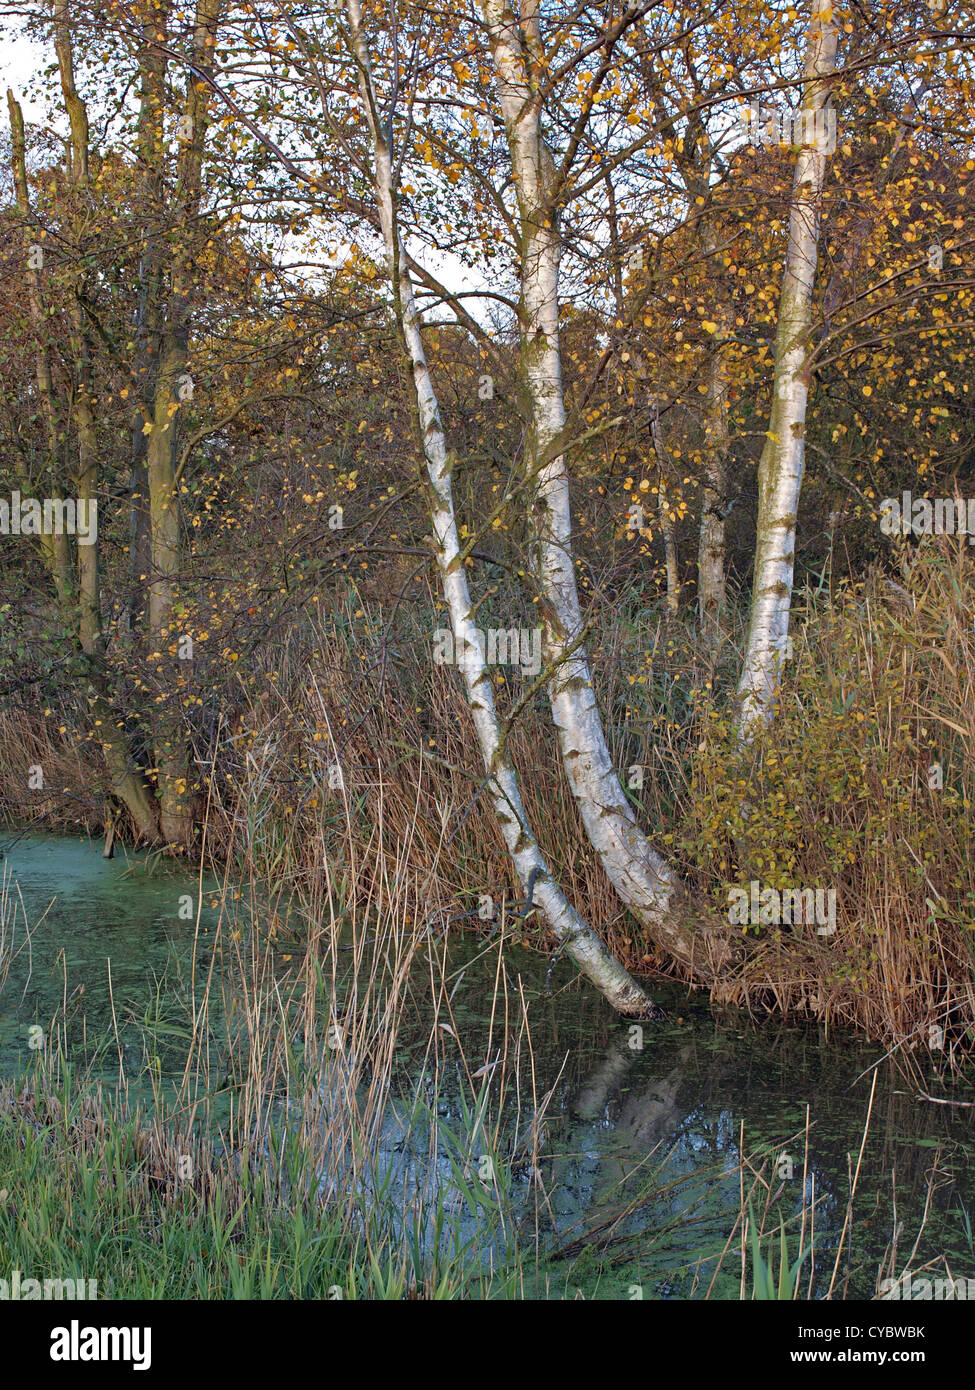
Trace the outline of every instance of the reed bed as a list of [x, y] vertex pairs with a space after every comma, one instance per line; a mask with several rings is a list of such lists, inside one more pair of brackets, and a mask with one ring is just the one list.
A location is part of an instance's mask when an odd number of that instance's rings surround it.
[[[610, 739], [621, 771], [641, 767], [644, 779], [630, 794], [640, 815], [694, 892], [701, 915], [725, 916], [730, 888], [744, 883], [836, 890], [837, 934], [760, 929], [746, 932], [744, 962], [719, 983], [722, 1002], [855, 1027], [903, 1055], [936, 1052], [951, 1070], [975, 1039], [972, 743], [975, 727], [972, 565], [967, 549], [942, 538], [905, 553], [896, 579], [879, 569], [862, 582], [799, 592], [778, 715], [768, 737], [744, 751], [735, 742], [732, 699], [741, 633], [734, 619], [717, 651], [701, 646], [690, 623], [669, 619], [636, 589], [619, 599], [592, 640], [593, 661]], [[517, 887], [486, 800], [463, 698], [453, 669], [431, 662], [433, 615], [371, 608], [353, 587], [325, 620], [290, 626], [271, 650], [255, 649], [246, 674], [204, 699], [187, 733], [200, 775], [197, 806], [205, 862], [234, 866], [256, 852], [266, 893], [300, 892], [322, 905], [327, 863], [343, 911], [380, 893], [373, 849], [378, 818], [404, 851], [408, 927], [492, 930], [506, 912], [517, 940], [550, 948], [535, 919], [516, 920]], [[616, 900], [582, 831], [560, 770], [543, 692], [526, 703], [510, 734], [532, 824], [568, 892], [631, 969], [649, 974], [674, 972]], [[105, 809], [74, 745], [52, 733], [53, 720], [27, 706], [0, 714], [0, 803], [15, 820], [28, 757], [52, 758], [67, 789], [57, 809], [44, 805], [43, 824], [71, 823], [83, 810], [93, 831]], [[509, 672], [497, 688], [502, 713], [525, 692], [526, 679]]]
[[[849, 1274], [841, 1260], [856, 1197], [856, 1173], [831, 1267], [838, 1275], [824, 1279], [816, 1232], [823, 1201], [803, 1166], [798, 1198], [774, 1178], [778, 1147], [747, 1152], [744, 1140], [709, 1167], [674, 1173], [665, 1141], [656, 1139], [624, 1169], [599, 1175], [579, 1220], [568, 1228], [551, 1215], [562, 1183], [572, 1183], [587, 1120], [603, 1108], [616, 1070], [602, 1054], [573, 1101], [579, 1127], [552, 1141], [548, 1123], [556, 1082], [541, 1083], [536, 1068], [530, 1002], [505, 962], [524, 926], [505, 912], [483, 949], [494, 981], [481, 1009], [489, 1020], [474, 1046], [456, 1007], [462, 977], [449, 961], [450, 911], [415, 874], [408, 822], [403, 836], [398, 801], [378, 779], [371, 839], [362, 844], [345, 797], [341, 843], [328, 801], [320, 800], [314, 843], [305, 817], [293, 819], [283, 839], [264, 836], [262, 764], [257, 758], [240, 788], [239, 820], [253, 828], [215, 890], [200, 883], [199, 903], [217, 901], [217, 922], [144, 1017], [140, 1065], [134, 1066], [118, 1027], [79, 1064], [64, 1010], [40, 1022], [45, 1044], [27, 1057], [21, 1076], [0, 1083], [0, 1245], [12, 1270], [98, 1281], [99, 1298], [547, 1298], [620, 1296], [638, 1286], [647, 1296], [691, 1270], [693, 1297], [763, 1298], [762, 1261], [775, 1269], [784, 1229], [791, 1260], [808, 1245], [818, 1253], [790, 1297], [845, 1297]], [[923, 1267], [897, 1261], [897, 1225], [879, 1277]], [[742, 1261], [740, 1281], [723, 1277], [727, 1261]], [[738, 1219], [728, 1201], [729, 1183], [742, 1194]], [[135, 861], [133, 872], [160, 872], [152, 859]], [[25, 943], [6, 933], [7, 954]], [[309, 871], [316, 848], [322, 872]], [[18, 901], [12, 883], [3, 902]]]

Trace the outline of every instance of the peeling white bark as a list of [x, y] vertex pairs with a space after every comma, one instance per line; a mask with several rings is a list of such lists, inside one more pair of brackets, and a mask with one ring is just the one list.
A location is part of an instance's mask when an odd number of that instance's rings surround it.
[[796, 163], [776, 339], [771, 412], [767, 438], [759, 466], [758, 528], [750, 621], [739, 688], [741, 737], [747, 743], [771, 717], [788, 635], [793, 578], [796, 520], [804, 466], [804, 438], [809, 386], [809, 356], [808, 333], [818, 253], [819, 223], [828, 156], [827, 111], [830, 93], [828, 80], [836, 66], [837, 30], [831, 20], [832, 0], [812, 0], [811, 20], [807, 38], [805, 64], [806, 85], [802, 109], [802, 129], [817, 136], [799, 150]]
[[581, 635], [582, 623], [572, 552], [568, 474], [563, 454], [565, 424], [558, 323], [559, 234], [553, 205], [554, 161], [543, 134], [541, 101], [530, 80], [523, 53], [529, 52], [539, 72], [545, 66], [536, 22], [530, 13], [519, 24], [505, 0], [480, 0], [495, 68], [520, 215], [522, 372], [530, 409], [526, 446], [526, 469], [535, 482], [533, 517], [537, 544], [536, 571], [541, 592], [545, 666], [556, 665], [548, 690], [564, 767], [589, 839], [620, 898], [646, 928], [652, 940], [698, 978], [714, 982], [717, 967], [731, 954], [728, 942], [707, 929], [689, 927], [682, 909], [683, 895], [674, 873], [637, 825], [608, 750]]
[[478, 637], [453, 507], [451, 466], [437, 400], [424, 349], [412, 281], [397, 224], [392, 158], [387, 136], [380, 123], [368, 49], [362, 32], [360, 0], [345, 0], [359, 73], [359, 84], [373, 143], [375, 196], [393, 280], [400, 331], [410, 363], [418, 420], [429, 483], [429, 504], [438, 562], [456, 650], [466, 652], [461, 671], [489, 783], [488, 789], [507, 846], [523, 888], [532, 887], [532, 900], [540, 909], [547, 924], [583, 972], [621, 1014], [652, 1015], [655, 1005], [567, 900], [545, 860], [528, 824], [514, 768], [505, 751], [491, 683]]

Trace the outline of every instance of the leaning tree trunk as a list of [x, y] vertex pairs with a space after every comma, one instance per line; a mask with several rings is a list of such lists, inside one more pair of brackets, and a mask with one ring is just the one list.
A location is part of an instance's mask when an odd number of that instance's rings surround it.
[[641, 923], [656, 946], [679, 962], [689, 976], [713, 985], [733, 952], [726, 933], [690, 924], [678, 879], [638, 826], [609, 754], [582, 640], [582, 623], [572, 551], [568, 475], [564, 457], [566, 420], [563, 396], [558, 324], [558, 286], [560, 243], [554, 199], [555, 161], [542, 133], [541, 99], [530, 78], [523, 54], [532, 50], [540, 60], [537, 27], [528, 19], [524, 32], [503, 0], [480, 0], [493, 58], [520, 216], [521, 300], [521, 370], [527, 402], [526, 467], [535, 487], [533, 517], [537, 541], [536, 574], [540, 590], [546, 667], [555, 667], [548, 689], [565, 772], [589, 839], [620, 898]]
[[828, 154], [827, 115], [830, 92], [828, 80], [835, 69], [838, 31], [831, 21], [832, 0], [813, 0], [805, 63], [806, 83], [801, 111], [804, 140], [797, 157], [779, 309], [769, 428], [759, 467], [758, 519], [751, 613], [742, 673], [739, 686], [741, 738], [747, 743], [772, 716], [776, 689], [787, 642], [794, 569], [796, 522], [804, 465], [804, 439], [810, 375], [809, 332], [818, 249], [819, 223]]
[[428, 479], [428, 499], [439, 567], [456, 649], [465, 654], [461, 672], [488, 780], [488, 790], [510, 855], [522, 885], [540, 909], [548, 926], [584, 974], [621, 1014], [646, 1015], [656, 1012], [653, 1003], [566, 898], [545, 859], [529, 826], [514, 767], [508, 755], [475, 622], [453, 506], [451, 456], [448, 452], [438, 404], [423, 345], [411, 274], [399, 234], [391, 149], [379, 115], [368, 50], [362, 30], [360, 0], [347, 0], [347, 11], [359, 73], [360, 88], [372, 138], [374, 155], [374, 191], [394, 289], [398, 326], [412, 378], [414, 408]]

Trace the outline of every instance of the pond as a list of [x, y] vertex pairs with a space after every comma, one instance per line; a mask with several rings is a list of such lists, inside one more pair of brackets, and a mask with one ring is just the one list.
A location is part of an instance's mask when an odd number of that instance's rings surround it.
[[[975, 1278], [972, 1219], [975, 1208], [975, 1110], [925, 1102], [882, 1049], [821, 1027], [710, 1009], [706, 1000], [668, 983], [652, 991], [668, 1012], [665, 1020], [638, 1028], [617, 1018], [562, 960], [554, 964], [532, 950], [507, 946], [503, 963], [511, 998], [523, 991], [530, 1025], [530, 1088], [515, 1098], [507, 1123], [525, 1125], [532, 1098], [549, 1095], [536, 1162], [512, 1167], [512, 1199], [524, 1212], [539, 1211], [554, 1260], [571, 1263], [574, 1283], [589, 1296], [703, 1298], [740, 1210], [743, 1159], [762, 1167], [786, 1219], [816, 1199], [812, 1295], [821, 1297], [831, 1283], [837, 1237], [846, 1220], [850, 1177], [857, 1165], [874, 1074], [877, 1078], [853, 1215], [836, 1281], [848, 1297], [870, 1297], [896, 1228], [899, 1273], [920, 1234], [911, 1269], [945, 1256], [955, 1277]], [[181, 1067], [188, 1004], [210, 962], [220, 896], [217, 884], [140, 853], [104, 861], [99, 846], [86, 840], [32, 833], [0, 839], [4, 890], [32, 926], [29, 949], [21, 936], [0, 996], [0, 1073], [14, 1077], [35, 1063], [30, 1029], [57, 1027], [70, 1058], [109, 1080], [122, 1074], [135, 1086]], [[452, 1024], [467, 1056], [486, 1062], [497, 1049], [497, 1011], [491, 1007], [499, 963], [495, 942], [460, 935], [448, 947]], [[407, 1087], [425, 1065], [430, 1018], [420, 977], [415, 1016], [405, 1016], [397, 1056]], [[413, 1167], [432, 1158], [398, 1137], [396, 1103], [377, 1145], [404, 1187]], [[712, 1297], [738, 1298], [741, 1276], [740, 1238], [735, 1239], [710, 1292]], [[972, 1100], [971, 1087], [938, 1075], [935, 1058], [923, 1060], [927, 1092], [957, 1101]], [[447, 1068], [437, 1095], [438, 1110], [447, 1127], [464, 1119], [459, 1073], [454, 1087]], [[282, 941], [277, 966], [286, 974], [295, 948]]]

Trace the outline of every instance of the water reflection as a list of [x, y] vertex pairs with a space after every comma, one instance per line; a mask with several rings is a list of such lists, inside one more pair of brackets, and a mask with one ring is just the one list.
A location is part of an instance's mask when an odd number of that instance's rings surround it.
[[[421, 969], [399, 1043], [393, 1100], [376, 1144], [374, 1181], [393, 1180], [404, 1194], [427, 1182], [456, 1187], [456, 1173], [475, 1171], [486, 1150], [498, 1155], [523, 1234], [539, 1223], [549, 1243], [585, 1275], [586, 1253], [598, 1248], [610, 1262], [594, 1292], [618, 1295], [637, 1285], [645, 1297], [702, 1295], [739, 1211], [741, 1161], [761, 1152], [785, 1217], [800, 1209], [804, 1169], [807, 1199], [818, 1196], [815, 1289], [821, 1293], [832, 1275], [831, 1250], [844, 1219], [851, 1167], [860, 1148], [872, 1073], [880, 1049], [809, 1026], [711, 1012], [704, 1001], [670, 985], [654, 990], [669, 1016], [635, 1033], [577, 981], [564, 961], [549, 972], [545, 960], [514, 946], [503, 957], [509, 999], [526, 996], [532, 1048], [521, 1045], [517, 1092], [512, 1067], [492, 1073], [495, 1095], [504, 1080], [508, 1097], [498, 1138], [470, 1129], [470, 1079], [445, 1039], [437, 1107], [448, 1138], [432, 1162], [424, 1129], [409, 1128], [410, 1095], [433, 1093], [418, 1071], [426, 1054], [435, 1000]], [[16, 878], [30, 920], [39, 921], [30, 952], [18, 955], [0, 999], [0, 1069], [9, 1076], [30, 1063], [26, 1028], [65, 1013], [69, 1044], [79, 1059], [97, 1054], [97, 1039], [113, 1039], [102, 1060], [106, 1074], [137, 1076], [145, 1069], [147, 1028], [159, 1069], [179, 1068], [193, 977], [208, 965], [216, 888], [207, 880], [196, 931], [197, 880], [169, 869], [148, 875], [142, 857], [104, 861], [86, 841], [33, 835], [15, 844], [1, 868]], [[914, 1266], [946, 1254], [957, 1277], [975, 1277], [972, 1110], [921, 1103], [889, 1061], [880, 1067], [849, 1248], [837, 1278], [851, 1296], [872, 1296], [881, 1257], [900, 1222], [899, 1247], [906, 1257], [921, 1223], [930, 1185], [935, 1189]], [[452, 1022], [471, 1068], [493, 1062], [500, 1050], [498, 1017], [489, 1008], [499, 964], [494, 946], [467, 937], [450, 945]], [[733, 1250], [714, 1292], [737, 1298], [741, 1266]], [[544, 1123], [531, 1143], [535, 1099], [548, 1095]], [[927, 1090], [946, 1094], [946, 1084], [932, 1072]], [[505, 1253], [498, 1244], [481, 1252], [496, 1261]], [[947, 1092], [970, 1100], [971, 1089]], [[437, 1237], [420, 1230], [421, 1244]]]

